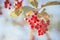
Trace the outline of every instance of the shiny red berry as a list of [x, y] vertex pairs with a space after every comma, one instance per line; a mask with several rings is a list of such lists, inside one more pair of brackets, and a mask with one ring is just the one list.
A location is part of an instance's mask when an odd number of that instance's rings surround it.
[[31, 25], [31, 29], [34, 29], [34, 25]]
[[43, 25], [45, 23], [44, 19], [42, 19], [41, 22]]

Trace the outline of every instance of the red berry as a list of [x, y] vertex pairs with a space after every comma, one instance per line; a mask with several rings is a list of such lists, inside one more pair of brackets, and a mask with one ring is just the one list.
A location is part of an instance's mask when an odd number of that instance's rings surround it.
[[41, 21], [37, 19], [37, 22]]
[[8, 3], [4, 2], [4, 7], [7, 8], [7, 4]]
[[28, 20], [28, 18], [25, 18], [25, 20]]
[[46, 22], [48, 26], [50, 24], [50, 20], [48, 20]]
[[28, 20], [29, 24], [31, 21], [32, 20]]
[[43, 26], [41, 24], [37, 24], [36, 26], [35, 24], [35, 27], [37, 30], [41, 28]]
[[36, 15], [37, 15], [37, 13], [33, 14]]
[[9, 9], [11, 9], [10, 6]]
[[33, 20], [33, 18], [30, 19]]
[[42, 35], [40, 34], [41, 30], [38, 30], [38, 36]]
[[43, 35], [45, 33], [43, 31], [39, 29], [38, 32], [38, 36]]
[[31, 25], [31, 29], [35, 28], [34, 27], [34, 25]]
[[31, 23], [30, 21], [30, 25], [33, 25], [32, 21]]
[[2, 15], [2, 12], [0, 10], [0, 15]]
[[41, 22], [43, 24], [46, 22], [42, 19]]
[[36, 24], [35, 29], [37, 29], [38, 31], [39, 28]]
[[9, 6], [12, 6], [12, 4], [9, 4]]
[[34, 23], [36, 23], [36, 20], [34, 20]]

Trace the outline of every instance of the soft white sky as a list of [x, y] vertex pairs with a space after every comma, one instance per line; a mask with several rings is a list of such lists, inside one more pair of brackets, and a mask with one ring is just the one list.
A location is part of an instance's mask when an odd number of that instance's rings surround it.
[[[26, 24], [24, 29], [23, 26], [16, 26], [12, 25], [12, 20], [10, 16], [9, 15], [12, 9], [10, 10], [3, 8], [2, 11], [3, 11], [3, 15], [1, 16], [0, 17], [0, 40], [1, 40], [4, 35], [6, 37], [2, 40], [29, 40], [29, 29], [30, 31], [28, 24], [27, 26]], [[59, 19], [60, 21], [60, 5], [56, 5], [58, 6], [52, 6], [46, 7], [46, 12], [47, 12], [51, 15], [52, 15], [54, 16], [50, 19], [52, 19], [51, 22], [53, 19], [54, 23], [58, 23], [57, 22]], [[60, 37], [59, 31], [58, 33], [56, 29], [53, 29], [58, 27], [56, 26], [52, 26], [52, 28], [50, 32], [50, 37], [51, 35], [52, 40], [60, 40], [59, 36]], [[43, 4], [47, 2], [48, 1], [60, 1], [60, 0], [41, 0], [37, 1], [39, 2], [39, 9], [41, 5], [42, 4]], [[36, 40], [46, 40], [46, 35], [44, 35], [40, 37], [36, 36]], [[31, 6], [31, 5], [28, 0], [24, 0], [23, 5], [24, 6], [28, 5]], [[17, 20], [18, 22], [24, 22], [22, 20], [22, 16], [20, 17], [18, 17]], [[0, 0], [0, 5], [3, 5], [4, 0]], [[6, 21], [5, 23], [6, 19], [8, 19], [8, 20], [7, 24]], [[13, 0], [9, 0], [12, 2], [13, 4]], [[21, 23], [23, 24], [25, 23]], [[54, 24], [56, 25], [58, 24]], [[37, 34], [36, 33], [36, 35], [37, 35]]]

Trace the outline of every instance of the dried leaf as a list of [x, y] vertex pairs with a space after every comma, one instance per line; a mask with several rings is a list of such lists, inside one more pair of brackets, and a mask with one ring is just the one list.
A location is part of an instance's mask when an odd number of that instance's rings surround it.
[[42, 14], [45, 19], [47, 20], [51, 17], [45, 12], [43, 12]]
[[16, 10], [15, 9], [15, 14], [18, 16], [22, 13], [23, 9], [23, 7], [20, 8]]
[[10, 16], [15, 17], [19, 16], [22, 12], [23, 11], [23, 7], [22, 7], [18, 9], [17, 9], [12, 12], [11, 12]]
[[17, 16], [14, 11], [12, 12], [11, 12], [10, 16], [14, 17], [18, 17]]
[[39, 17], [40, 19], [42, 16], [40, 13], [36, 15]]
[[40, 13], [38, 15], [39, 18], [44, 17], [47, 21], [50, 17], [50, 14], [49, 16], [47, 12], [45, 12], [45, 9]]
[[37, 8], [38, 7], [38, 3], [37, 0], [30, 0], [30, 2], [33, 6]]
[[44, 17], [47, 21], [50, 17], [45, 11], [44, 13], [38, 14], [38, 15], [39, 18]]

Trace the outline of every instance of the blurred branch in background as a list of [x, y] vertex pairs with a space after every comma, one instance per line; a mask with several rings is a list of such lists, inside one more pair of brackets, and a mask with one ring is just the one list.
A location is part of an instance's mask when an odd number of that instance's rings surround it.
[[46, 33], [47, 39], [48, 40], [52, 40], [50, 36], [49, 32]]
[[54, 2], [47, 2], [47, 3], [42, 5], [41, 7], [44, 7], [52, 5], [60, 5], [60, 2], [56, 1], [52, 1]]
[[32, 40], [35, 40], [34, 33], [34, 29], [31, 29], [30, 32], [29, 36], [30, 38], [28, 39]]
[[60, 32], [60, 20], [58, 20], [57, 25], [57, 31]]

